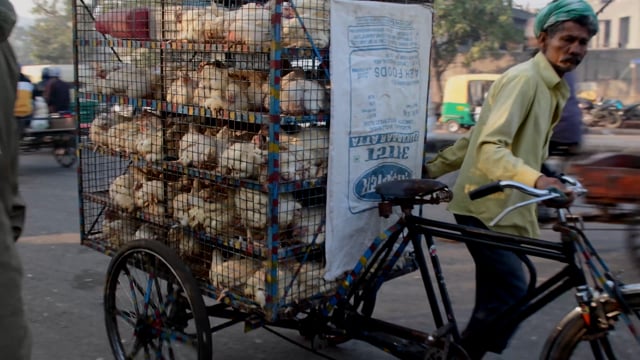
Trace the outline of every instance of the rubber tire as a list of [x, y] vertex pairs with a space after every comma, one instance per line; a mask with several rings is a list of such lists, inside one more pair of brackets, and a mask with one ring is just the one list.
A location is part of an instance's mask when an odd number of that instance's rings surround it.
[[103, 300], [106, 330], [115, 359], [122, 360], [126, 359], [118, 331], [117, 321], [110, 309], [115, 302], [115, 290], [118, 284], [118, 275], [121, 269], [126, 266], [128, 257], [137, 252], [143, 252], [156, 258], [163, 262], [171, 272], [184, 291], [192, 311], [197, 335], [197, 342], [198, 360], [210, 360], [212, 356], [212, 345], [210, 325], [205, 305], [195, 279], [189, 270], [175, 252], [160, 242], [153, 240], [135, 240], [122, 247], [112, 259], [108, 268]]
[[449, 120], [446, 124], [446, 127], [448, 131], [452, 133], [456, 133], [460, 130], [461, 126], [460, 125], [457, 121], [453, 120]]
[[611, 111], [610, 111], [607, 119], [604, 123], [605, 127], [610, 128], [618, 128], [622, 126], [623, 121], [621, 117], [617, 112]]
[[[553, 332], [548, 338], [540, 355], [540, 359], [549, 360], [563, 360], [570, 359], [577, 346], [582, 341], [582, 337], [587, 331], [586, 325], [579, 309], [577, 308], [570, 313], [555, 327]], [[640, 310], [640, 292], [636, 290], [631, 294], [627, 294], [625, 298], [629, 306], [636, 312]], [[604, 308], [607, 313], [613, 309]], [[635, 316], [632, 313], [627, 316]], [[604, 338], [608, 333], [603, 334]], [[618, 331], [626, 331], [622, 329]]]
[[[63, 167], [68, 168], [75, 164], [77, 160], [76, 149], [72, 147], [67, 147], [65, 148], [60, 148], [54, 149], [54, 157], [57, 162]], [[57, 150], [63, 150], [65, 154], [57, 154]]]

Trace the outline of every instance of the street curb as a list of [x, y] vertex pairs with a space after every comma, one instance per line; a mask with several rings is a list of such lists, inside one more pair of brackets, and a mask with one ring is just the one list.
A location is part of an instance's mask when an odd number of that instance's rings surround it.
[[21, 237], [18, 239], [18, 243], [41, 244], [75, 244], [80, 245], [80, 233], [62, 233], [60, 234], [51, 234], [35, 236]]

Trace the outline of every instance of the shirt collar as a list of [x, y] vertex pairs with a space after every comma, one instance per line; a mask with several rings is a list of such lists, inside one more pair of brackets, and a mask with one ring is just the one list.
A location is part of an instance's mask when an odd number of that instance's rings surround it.
[[551, 89], [558, 85], [562, 80], [558, 75], [551, 65], [542, 52], [538, 52], [534, 58], [534, 63], [538, 69], [541, 77], [546, 86]]

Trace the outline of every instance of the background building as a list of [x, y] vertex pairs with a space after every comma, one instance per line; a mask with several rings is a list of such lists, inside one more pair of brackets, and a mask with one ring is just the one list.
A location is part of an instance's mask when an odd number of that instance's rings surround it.
[[596, 11], [609, 3], [599, 15], [600, 29], [599, 33], [594, 40], [591, 45], [593, 49], [612, 49], [616, 48], [627, 49], [640, 49], [640, 1], [636, 0], [588, 0]]

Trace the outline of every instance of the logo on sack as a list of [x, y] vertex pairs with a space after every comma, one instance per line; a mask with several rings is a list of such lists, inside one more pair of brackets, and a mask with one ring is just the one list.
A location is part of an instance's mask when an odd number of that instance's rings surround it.
[[397, 180], [412, 179], [412, 171], [408, 167], [395, 163], [382, 163], [370, 169], [359, 177], [354, 184], [353, 193], [359, 200], [366, 201], [375, 202], [380, 200], [380, 196], [375, 191], [376, 186], [389, 181]]

